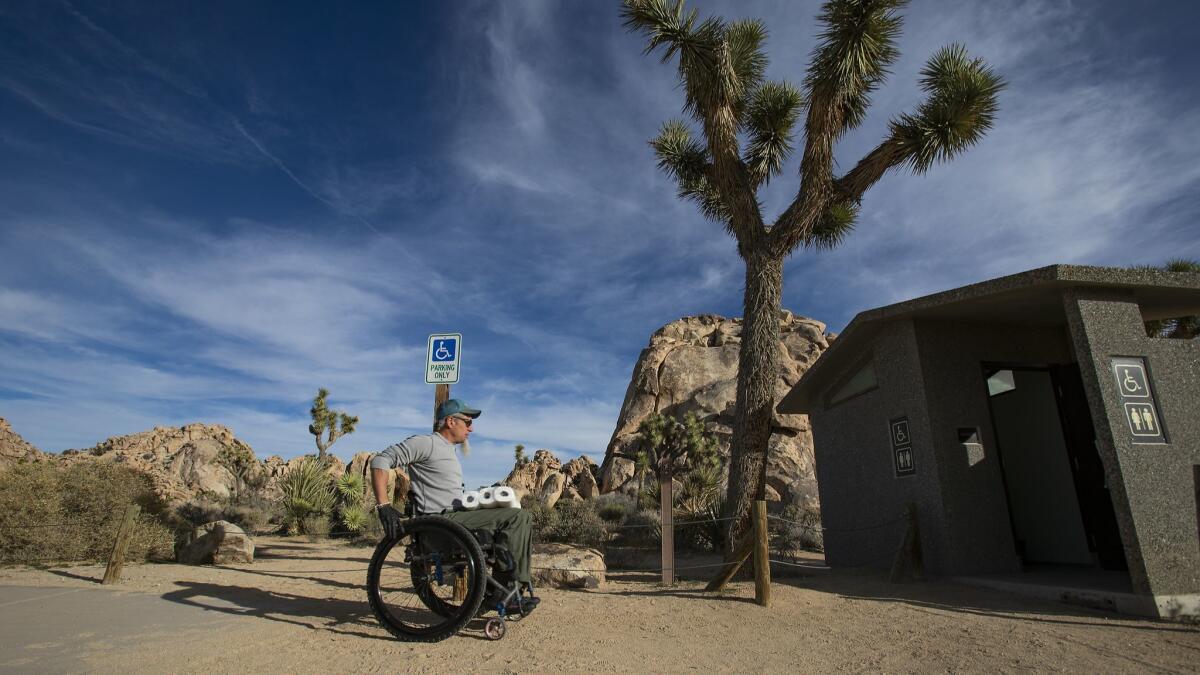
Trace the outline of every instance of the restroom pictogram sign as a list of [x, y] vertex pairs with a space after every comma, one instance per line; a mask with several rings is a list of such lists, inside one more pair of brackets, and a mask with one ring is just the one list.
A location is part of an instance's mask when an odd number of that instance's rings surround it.
[[1144, 359], [1139, 357], [1117, 357], [1112, 360], [1113, 373], [1121, 403], [1122, 414], [1134, 444], [1145, 444], [1166, 443], [1166, 437], [1153, 388]]

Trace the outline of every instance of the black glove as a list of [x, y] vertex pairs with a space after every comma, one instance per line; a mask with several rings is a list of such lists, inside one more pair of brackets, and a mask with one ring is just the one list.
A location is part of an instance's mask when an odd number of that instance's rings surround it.
[[377, 507], [376, 512], [385, 533], [386, 538], [393, 539], [397, 537], [399, 533], [402, 515], [395, 507], [390, 504], [385, 504]]

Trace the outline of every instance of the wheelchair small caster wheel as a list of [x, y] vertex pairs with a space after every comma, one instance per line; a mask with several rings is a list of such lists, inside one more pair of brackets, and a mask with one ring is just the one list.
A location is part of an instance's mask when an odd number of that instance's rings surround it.
[[484, 632], [486, 637], [491, 640], [498, 640], [504, 637], [506, 632], [506, 628], [504, 620], [499, 618], [491, 618], [485, 623]]

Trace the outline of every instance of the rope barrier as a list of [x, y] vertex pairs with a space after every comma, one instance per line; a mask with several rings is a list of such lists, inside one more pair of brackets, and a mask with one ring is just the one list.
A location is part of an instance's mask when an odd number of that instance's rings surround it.
[[903, 521], [905, 518], [898, 518], [875, 525], [858, 528], [845, 528], [847, 529], [819, 527], [819, 528], [796, 521], [783, 518], [779, 516], [768, 514], [768, 519], [771, 519], [798, 525], [803, 528], [811, 530], [819, 529], [823, 532], [830, 533], [847, 533], [867, 531], [883, 528]]
[[[676, 521], [672, 524], [676, 527], [697, 524], [710, 524], [734, 520], [734, 517], [725, 517], [727, 518], [704, 519], [688, 521]], [[661, 523], [656, 524], [626, 525], [606, 525], [610, 529], [643, 528], [657, 527], [661, 527]]]
[[0, 530], [40, 529], [49, 528], [78, 527], [94, 525], [101, 525], [113, 522], [112, 518], [93, 521], [77, 521], [66, 523], [34, 524], [30, 525], [6, 525], [0, 526]]

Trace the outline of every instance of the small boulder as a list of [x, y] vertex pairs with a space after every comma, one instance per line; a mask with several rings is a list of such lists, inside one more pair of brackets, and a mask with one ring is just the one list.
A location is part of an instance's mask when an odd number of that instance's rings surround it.
[[196, 528], [177, 546], [176, 557], [178, 562], [186, 564], [207, 564], [252, 563], [254, 556], [254, 545], [252, 539], [237, 525], [224, 520], [207, 523]]
[[604, 585], [606, 573], [606, 565], [602, 554], [594, 549], [577, 547], [558, 543], [535, 544], [531, 560], [532, 573], [534, 585], [558, 588], [598, 588]]

